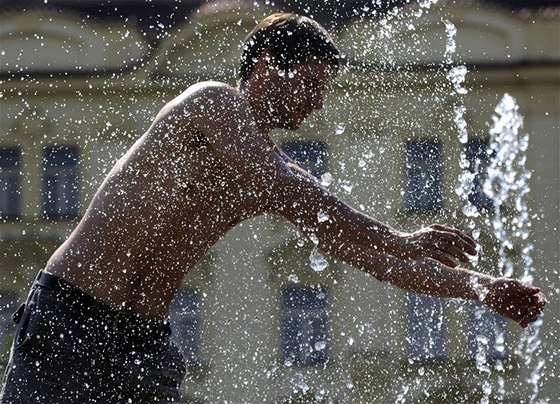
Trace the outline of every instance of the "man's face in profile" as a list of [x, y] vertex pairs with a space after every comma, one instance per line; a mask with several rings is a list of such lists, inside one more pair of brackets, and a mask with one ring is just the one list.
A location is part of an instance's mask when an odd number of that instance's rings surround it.
[[268, 98], [267, 102], [273, 122], [277, 128], [295, 130], [299, 128], [304, 120], [315, 110], [320, 110], [323, 105], [323, 94], [324, 88], [332, 76], [332, 67], [328, 62], [311, 58], [307, 62], [294, 64], [290, 70], [282, 71], [272, 68], [267, 78], [270, 82]]

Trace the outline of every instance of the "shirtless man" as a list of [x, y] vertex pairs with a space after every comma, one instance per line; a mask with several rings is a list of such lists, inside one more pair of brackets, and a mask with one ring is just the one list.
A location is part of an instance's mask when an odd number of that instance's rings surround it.
[[[268, 135], [275, 128], [297, 129], [307, 116], [322, 106], [322, 90], [338, 69], [339, 53], [326, 31], [312, 20], [291, 14], [275, 14], [260, 22], [248, 36], [242, 58], [239, 88], [211, 81], [192, 86], [162, 109], [148, 130], [116, 164], [98, 190], [80, 223], [62, 246], [54, 253], [32, 288], [26, 307], [17, 312], [18, 328], [4, 382], [3, 403], [36, 402], [47, 403], [70, 402], [171, 402], [179, 400], [179, 388], [185, 372], [183, 360], [169, 338], [168, 309], [186, 273], [216, 241], [240, 221], [266, 213], [283, 215], [306, 234], [316, 234], [321, 250], [378, 278], [412, 291], [437, 296], [482, 300], [492, 309], [524, 326], [536, 320], [546, 302], [540, 290], [513, 279], [495, 278], [456, 267], [455, 261], [469, 262], [468, 256], [476, 253], [475, 242], [459, 231], [436, 224], [411, 234], [401, 233], [353, 209], [321, 187], [317, 180], [283, 154]], [[330, 220], [318, 222], [317, 212], [325, 212]]]

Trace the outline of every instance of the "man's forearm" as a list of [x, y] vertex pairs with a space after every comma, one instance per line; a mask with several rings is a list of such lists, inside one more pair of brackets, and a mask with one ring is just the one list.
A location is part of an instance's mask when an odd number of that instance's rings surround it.
[[311, 178], [297, 171], [291, 166], [297, 179], [290, 181], [277, 189], [273, 198], [276, 212], [286, 217], [307, 233], [315, 233], [319, 239], [326, 239], [335, 244], [355, 244], [375, 249], [380, 252], [400, 257], [404, 254], [404, 239], [398, 231], [352, 208], [320, 186]]
[[494, 278], [462, 268], [451, 268], [430, 259], [415, 260], [401, 259], [369, 249], [360, 245], [345, 244], [335, 247], [331, 244], [320, 244], [319, 247], [328, 254], [364, 271], [382, 281], [386, 281], [403, 289], [419, 293], [440, 297], [449, 297], [473, 300], [480, 300], [489, 286], [493, 282]]

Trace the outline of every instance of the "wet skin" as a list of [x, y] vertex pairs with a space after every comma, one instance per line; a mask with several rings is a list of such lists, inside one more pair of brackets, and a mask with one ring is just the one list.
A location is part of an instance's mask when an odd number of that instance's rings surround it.
[[[514, 279], [494, 278], [457, 267], [456, 261], [469, 262], [468, 254], [476, 254], [476, 243], [461, 232], [442, 225], [433, 225], [412, 234], [399, 232], [349, 207], [320, 186], [314, 178], [300, 168], [277, 148], [268, 134], [274, 128], [297, 129], [312, 110], [322, 108], [322, 91], [331, 77], [331, 69], [324, 61], [312, 60], [295, 66], [293, 73], [279, 75], [274, 67], [274, 55], [264, 52], [250, 78], [238, 89], [217, 82], [206, 82], [192, 86], [162, 109], [149, 129], [115, 165], [99, 188], [81, 221], [68, 239], [49, 260], [46, 270], [63, 278], [113, 307], [122, 307], [148, 317], [165, 317], [185, 274], [208, 250], [211, 246], [240, 221], [266, 213], [277, 214], [286, 218], [308, 235], [313, 232], [318, 238], [321, 250], [376, 277], [408, 290], [437, 296], [480, 299], [471, 277], [488, 292], [485, 302], [493, 309], [524, 326], [537, 319], [545, 303], [540, 289], [527, 286]], [[329, 220], [319, 223], [316, 216], [320, 212], [327, 213]]]
[[[148, 317], [161, 317], [165, 315], [186, 273], [215, 242], [241, 221], [264, 213], [267, 207], [262, 198], [239, 180], [238, 173], [221, 160], [223, 156], [217, 155], [211, 138], [223, 130], [212, 121], [211, 107], [205, 111], [204, 107], [225, 95], [226, 99], [215, 102], [231, 102], [224, 108], [246, 108], [239, 116], [245, 126], [257, 126], [239, 91], [220, 83], [209, 82], [193, 86], [163, 108], [150, 128], [114, 166], [98, 190], [81, 221], [68, 239], [55, 253], [48, 262], [47, 271], [59, 276], [113, 307], [124, 307]], [[299, 95], [283, 102], [267, 103], [276, 120], [281, 120], [288, 128], [296, 129], [318, 104], [318, 90], [328, 79], [329, 69], [325, 67], [316, 72], [309, 71], [305, 83], [313, 83], [317, 88], [304, 101], [302, 81], [285, 87], [290, 93]], [[278, 158], [287, 159], [266, 134], [258, 136], [258, 141], [271, 147]], [[267, 125], [277, 125], [263, 118]], [[295, 112], [288, 111], [290, 102]], [[230, 126], [236, 126], [237, 122], [230, 122]], [[238, 138], [241, 133], [232, 133]]]

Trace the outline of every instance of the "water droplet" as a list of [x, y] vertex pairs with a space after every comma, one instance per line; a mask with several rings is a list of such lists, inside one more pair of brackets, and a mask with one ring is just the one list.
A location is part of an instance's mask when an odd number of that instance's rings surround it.
[[470, 284], [477, 295], [480, 301], [484, 301], [485, 298], [488, 293], [488, 289], [479, 283], [478, 278], [475, 274], [470, 277]]
[[344, 191], [348, 193], [351, 193], [353, 188], [353, 185], [348, 180], [344, 180], [341, 182], [341, 186]]
[[459, 94], [465, 94], [469, 91], [462, 86], [465, 80], [465, 77], [468, 71], [467, 67], [463, 65], [459, 65], [461, 66], [456, 66], [451, 69], [450, 70], [447, 75], [448, 80], [452, 83], [455, 91]]
[[481, 233], [480, 229], [475, 229], [472, 231], [472, 235], [475, 240], [479, 240], [478, 239]]
[[316, 247], [319, 243], [319, 240], [317, 236], [313, 233], [309, 236], [310, 241], [312, 241], [312, 242]]
[[320, 253], [316, 247], [314, 247], [309, 257], [309, 260], [311, 268], [317, 272], [321, 272], [328, 267], [328, 263], [324, 256]]
[[320, 178], [321, 182], [320, 182], [322, 186], [327, 187], [331, 185], [333, 181], [333, 177], [332, 176], [329, 172], [326, 172], [320, 176], [322, 177]]
[[346, 128], [346, 123], [338, 123], [335, 128], [335, 133], [338, 135], [340, 135], [344, 133]]
[[321, 223], [329, 220], [329, 218], [330, 218], [328, 214], [322, 211], [319, 211], [317, 215], [318, 222]]
[[326, 348], [326, 342], [324, 341], [318, 341], [314, 343], [314, 348], [316, 351], [320, 351]]
[[321, 389], [316, 392], [314, 396], [315, 400], [319, 402], [322, 402], [325, 398], [326, 393], [325, 390]]

